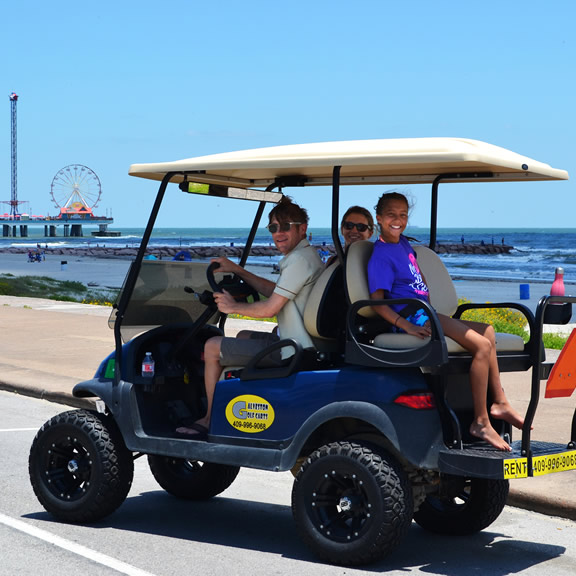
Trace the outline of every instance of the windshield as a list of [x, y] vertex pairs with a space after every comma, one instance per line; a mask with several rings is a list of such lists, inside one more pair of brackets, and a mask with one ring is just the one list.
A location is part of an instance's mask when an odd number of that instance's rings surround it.
[[[210, 289], [206, 277], [206, 269], [210, 263], [154, 260], [143, 260], [134, 289], [122, 321], [122, 337], [125, 342], [138, 334], [158, 326], [185, 322], [189, 323], [194, 321], [207, 309], [198, 299], [198, 295]], [[109, 318], [109, 324], [112, 329], [116, 318], [116, 309]]]

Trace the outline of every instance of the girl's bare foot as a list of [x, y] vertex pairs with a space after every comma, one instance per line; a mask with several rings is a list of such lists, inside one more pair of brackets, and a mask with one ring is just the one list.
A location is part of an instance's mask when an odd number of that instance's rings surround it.
[[485, 423], [478, 421], [474, 421], [470, 427], [470, 433], [475, 437], [483, 440], [500, 450], [507, 451], [511, 451], [511, 448], [507, 442], [503, 440], [489, 422]]
[[515, 410], [512, 407], [508, 402], [502, 402], [498, 403], [493, 403], [490, 409], [490, 414], [493, 418], [506, 421], [513, 426], [519, 429], [522, 429], [524, 422], [524, 418]]

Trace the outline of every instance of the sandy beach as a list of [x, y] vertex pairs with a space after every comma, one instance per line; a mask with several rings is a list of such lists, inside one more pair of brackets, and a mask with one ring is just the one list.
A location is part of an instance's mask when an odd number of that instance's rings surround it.
[[[95, 288], [110, 289], [121, 288], [132, 260], [117, 258], [99, 258], [84, 256], [65, 256], [47, 255], [45, 261], [29, 263], [25, 254], [14, 254], [0, 253], [0, 274], [46, 276], [60, 280], [77, 281]], [[514, 302], [524, 304], [534, 311], [541, 297], [549, 294], [550, 285], [548, 283], [526, 282], [529, 286], [529, 299], [520, 299], [520, 282], [514, 281], [463, 280], [456, 279], [454, 283], [458, 296], [474, 302]], [[278, 277], [272, 273], [272, 268], [267, 266], [249, 266], [250, 271], [275, 281]], [[574, 325], [551, 327], [555, 332], [570, 333]]]

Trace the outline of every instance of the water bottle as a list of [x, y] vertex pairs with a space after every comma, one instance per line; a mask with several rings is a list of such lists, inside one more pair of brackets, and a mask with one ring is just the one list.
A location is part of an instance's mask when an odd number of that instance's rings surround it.
[[555, 296], [565, 296], [564, 275], [564, 268], [558, 267], [555, 271], [555, 278], [550, 291], [550, 295]]
[[147, 351], [145, 357], [142, 362], [142, 377], [150, 378], [154, 377], [155, 369], [155, 363], [151, 353]]

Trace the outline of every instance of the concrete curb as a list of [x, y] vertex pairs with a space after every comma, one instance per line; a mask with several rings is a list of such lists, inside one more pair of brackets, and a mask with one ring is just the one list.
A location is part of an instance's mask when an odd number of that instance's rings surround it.
[[22, 387], [5, 382], [0, 381], [0, 390], [10, 392], [22, 396], [35, 398], [75, 408], [95, 410], [95, 401], [83, 398], [76, 398], [69, 394], [63, 392], [49, 391], [34, 387]]
[[527, 510], [549, 516], [554, 516], [571, 520], [576, 522], [576, 509], [570, 504], [559, 501], [558, 498], [552, 498], [539, 494], [529, 494], [520, 489], [511, 489], [507, 501], [507, 505], [518, 508]]

